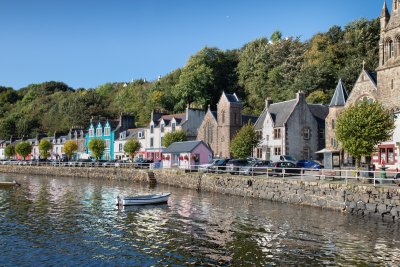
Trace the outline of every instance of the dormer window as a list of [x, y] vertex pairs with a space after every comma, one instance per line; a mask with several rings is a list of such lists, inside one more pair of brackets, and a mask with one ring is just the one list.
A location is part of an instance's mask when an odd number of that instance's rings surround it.
[[94, 135], [94, 129], [92, 128], [90, 129], [89, 130], [89, 137], [93, 137]]
[[102, 129], [101, 128], [97, 128], [96, 131], [96, 136], [102, 136]]
[[110, 127], [105, 127], [104, 130], [104, 135], [106, 136], [110, 136]]

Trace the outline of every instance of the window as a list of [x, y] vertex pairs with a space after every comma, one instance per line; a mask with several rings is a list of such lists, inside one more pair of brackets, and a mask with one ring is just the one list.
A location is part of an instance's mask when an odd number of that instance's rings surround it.
[[378, 162], [382, 164], [384, 160], [385, 165], [386, 164], [394, 164], [394, 148], [392, 147], [381, 147], [379, 150], [379, 154], [380, 162]]
[[322, 129], [319, 129], [319, 139], [325, 139], [325, 131], [322, 127]]
[[94, 135], [94, 129], [92, 128], [90, 129], [89, 130], [89, 137], [93, 137]]
[[152, 136], [150, 139], [150, 147], [153, 147], [154, 145], [154, 140]]
[[204, 134], [205, 142], [208, 144], [212, 144], [213, 142], [213, 128], [210, 122], [207, 122], [205, 127], [204, 128]]
[[274, 147], [274, 155], [281, 155], [282, 154], [281, 151], [281, 147]]
[[105, 141], [105, 147], [106, 149], [110, 149], [110, 141], [111, 140], [107, 139]]
[[150, 133], [153, 134], [154, 132], [154, 125], [151, 125], [150, 128]]
[[105, 127], [104, 130], [104, 135], [106, 136], [110, 136], [110, 127]]
[[394, 87], [394, 80], [392, 78], [391, 83], [391, 88], [393, 91]]
[[160, 127], [161, 134], [162, 133], [164, 132], [164, 124], [161, 124]]
[[394, 47], [393, 42], [391, 39], [388, 43], [389, 53], [389, 58], [392, 58], [394, 55]]
[[102, 134], [102, 129], [101, 128], [97, 128], [96, 131], [96, 136], [101, 136]]
[[335, 121], [333, 118], [331, 121], [331, 129], [335, 129]]
[[142, 134], [143, 136], [142, 132], [138, 132], [138, 138], [142, 138], [143, 137]]
[[261, 148], [257, 148], [256, 151], [256, 157], [260, 159], [262, 158], [262, 149]]
[[262, 132], [263, 131], [260, 130], [256, 131], [256, 139], [260, 141], [261, 139], [262, 141]]
[[123, 152], [123, 145], [121, 142], [119, 145], [119, 152]]
[[335, 138], [331, 138], [331, 145], [333, 148], [337, 148], [337, 140]]
[[304, 130], [303, 128], [303, 136], [304, 140], [309, 140], [310, 138], [310, 129], [309, 128], [305, 128]]
[[225, 123], [225, 111], [222, 111], [222, 123]]
[[274, 130], [274, 139], [281, 139], [281, 129], [279, 128], [275, 129]]
[[164, 137], [161, 137], [161, 141], [160, 139], [161, 143], [162, 146], [163, 142]]
[[307, 147], [306, 146], [303, 150], [303, 158], [306, 159], [310, 159], [310, 149]]
[[175, 121], [173, 124], [172, 122], [172, 132], [175, 132], [176, 125]]
[[110, 160], [110, 154], [109, 153], [105, 153], [104, 156], [105, 161], [106, 160]]

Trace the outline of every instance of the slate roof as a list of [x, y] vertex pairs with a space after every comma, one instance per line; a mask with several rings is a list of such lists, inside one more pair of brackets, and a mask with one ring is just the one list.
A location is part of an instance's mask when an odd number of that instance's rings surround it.
[[268, 112], [270, 112], [272, 118], [275, 124], [275, 127], [282, 127], [289, 117], [294, 108], [297, 103], [297, 99], [296, 99], [291, 100], [277, 103], [271, 104], [268, 109], [264, 109], [264, 110], [258, 119], [255, 125], [255, 130], [259, 130], [263, 128], [263, 124], [267, 115]]
[[366, 70], [366, 72], [369, 76], [373, 83], [374, 83], [375, 87], [377, 86], [377, 73], [375, 72], [367, 72]]
[[325, 120], [329, 112], [329, 107], [325, 105], [319, 104], [308, 104], [308, 106], [311, 112], [316, 118], [321, 120]]
[[244, 125], [250, 122], [250, 123], [254, 124], [257, 121], [258, 117], [259, 116], [249, 115], [242, 115], [242, 124]]
[[162, 117], [157, 121], [157, 124], [158, 126], [162, 119], [166, 122], [165, 126], [169, 126], [172, 119], [175, 118], [177, 125], [183, 124], [186, 120], [186, 113], [181, 113], [177, 114], [173, 114], [160, 116]]
[[127, 139], [134, 138], [138, 138], [138, 132], [144, 131], [146, 129], [142, 128], [134, 128], [132, 129], [128, 129], [127, 132], [128, 130], [128, 134], [126, 138]]
[[224, 93], [227, 98], [229, 102], [234, 103], [240, 103], [240, 101], [234, 92], [234, 94], [228, 94], [224, 92]]
[[167, 148], [162, 152], [164, 153], [179, 153], [192, 152], [198, 145], [202, 144], [209, 148], [203, 141], [187, 141], [183, 142], [177, 142], [173, 143]]
[[108, 120], [108, 122], [112, 130], [114, 130], [118, 127], [119, 123], [119, 120], [109, 120], [105, 118], [101, 118], [99, 119], [92, 119], [91, 122], [95, 128], [97, 127], [100, 122], [103, 128]]
[[329, 106], [333, 107], [336, 106], [345, 106], [346, 102], [348, 98], [348, 95], [346, 90], [341, 79], [340, 79], [335, 90], [334, 94], [332, 98]]

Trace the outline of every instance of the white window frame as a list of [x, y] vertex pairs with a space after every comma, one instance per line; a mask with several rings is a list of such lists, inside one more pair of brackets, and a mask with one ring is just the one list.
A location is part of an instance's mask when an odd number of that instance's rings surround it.
[[[96, 128], [96, 136], [102, 136], [102, 128]], [[100, 131], [100, 135], [99, 133]]]

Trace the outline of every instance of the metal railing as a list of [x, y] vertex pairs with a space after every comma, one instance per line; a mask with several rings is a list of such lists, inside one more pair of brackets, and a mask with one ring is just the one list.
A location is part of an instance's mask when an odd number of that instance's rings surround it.
[[[274, 177], [283, 178], [298, 178], [306, 180], [330, 180], [340, 182], [347, 184], [352, 183], [373, 184], [374, 186], [383, 185], [391, 185], [400, 186], [400, 173], [393, 171], [371, 171], [355, 169], [318, 169], [296, 168], [257, 167], [247, 166], [216, 166], [194, 165], [190, 165], [185, 168], [179, 167], [163, 168], [166, 169], [181, 169], [190, 172], [201, 172], [215, 174], [241, 175], [246, 176], [264, 178]], [[72, 161], [68, 162], [56, 161], [25, 161], [8, 160], [0, 161], [0, 165], [36, 166], [70, 167], [79, 168], [91, 168], [95, 167], [104, 168], [124, 168], [147, 169], [163, 169], [162, 162], [151, 163], [129, 162], [90, 162]]]

